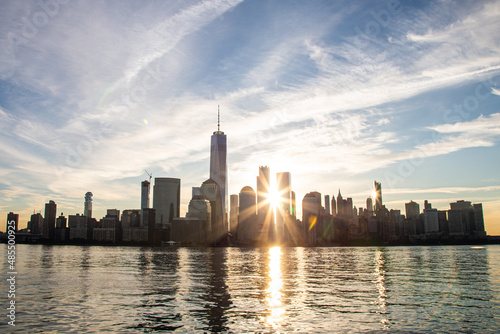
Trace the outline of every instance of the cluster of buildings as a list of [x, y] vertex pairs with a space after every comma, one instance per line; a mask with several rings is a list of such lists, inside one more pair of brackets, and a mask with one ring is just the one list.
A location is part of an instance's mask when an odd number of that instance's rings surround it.
[[[227, 141], [218, 121], [218, 128], [211, 137], [210, 156], [210, 177], [198, 187], [192, 187], [192, 196], [185, 217], [180, 217], [180, 198], [181, 180], [177, 178], [154, 178], [152, 207], [150, 207], [151, 179], [141, 182], [141, 209], [128, 210], [108, 209], [105, 217], [98, 220], [92, 217], [92, 192], [85, 193], [84, 210], [83, 215], [56, 216], [57, 204], [53, 201], [46, 202], [44, 216], [37, 212], [32, 215], [26, 229], [18, 230], [16, 237], [18, 241], [34, 242], [39, 241], [61, 243], [114, 243], [159, 245], [163, 243], [199, 246], [222, 245], [235, 245], [248, 246], [273, 244], [290, 245], [315, 245], [354, 244], [370, 242], [396, 243], [421, 242], [430, 240], [439, 241], [461, 242], [486, 238], [482, 205], [464, 201], [450, 203], [450, 210], [436, 210], [426, 200], [421, 213], [418, 203], [411, 201], [405, 205], [406, 214], [402, 215], [400, 210], [389, 210], [382, 203], [382, 188], [379, 182], [374, 181], [374, 196], [366, 198], [366, 208], [356, 208], [351, 198], [343, 198], [339, 189], [337, 197], [323, 196], [315, 191], [306, 194], [302, 200], [302, 216], [300, 220], [296, 215], [296, 197], [291, 185], [291, 174], [287, 172], [278, 173], [272, 178], [269, 166], [261, 166], [256, 180], [256, 191], [250, 186], [243, 187], [239, 194], [232, 194], [228, 203], [227, 156]], [[15, 221], [17, 231], [19, 216], [11, 212], [7, 216], [8, 221]]]

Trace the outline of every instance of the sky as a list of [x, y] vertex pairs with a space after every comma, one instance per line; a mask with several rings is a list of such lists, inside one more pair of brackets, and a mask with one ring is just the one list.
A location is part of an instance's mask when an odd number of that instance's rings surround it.
[[290, 171], [300, 217], [302, 197], [310, 191], [320, 191], [323, 195], [351, 197], [356, 207], [365, 207], [375, 180], [382, 183], [383, 205], [404, 211], [404, 202], [428, 200], [436, 208], [444, 210], [457, 199], [483, 204], [486, 231], [491, 235], [500, 235], [500, 15], [500, 1], [270, 1], [260, 0], [154, 1], [4, 0], [0, 4], [0, 217], [12, 211], [20, 214], [20, 227], [24, 227], [33, 211], [44, 213], [44, 203], [54, 199], [63, 215], [82, 213], [86, 191], [93, 192], [93, 217], [101, 218], [109, 208], [140, 209], [140, 181], [148, 179], [147, 171], [155, 177], [181, 178], [181, 215], [187, 210], [192, 188], [198, 186], [209, 177], [210, 136], [217, 130], [217, 110], [220, 105], [222, 130], [227, 135], [228, 153], [229, 194], [236, 194], [246, 185], [255, 189], [259, 166], [268, 165], [272, 173]]

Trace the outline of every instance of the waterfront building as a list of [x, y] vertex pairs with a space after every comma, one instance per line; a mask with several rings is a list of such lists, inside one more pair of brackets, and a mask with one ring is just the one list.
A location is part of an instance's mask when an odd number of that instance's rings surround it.
[[333, 194], [331, 201], [331, 214], [334, 218], [337, 214], [337, 208], [335, 196]]
[[238, 227], [238, 222], [239, 206], [238, 195], [236, 194], [231, 194], [230, 197], [230, 214], [229, 225], [229, 229], [233, 238], [235, 238], [237, 233]]
[[258, 241], [264, 244], [272, 240], [274, 223], [273, 214], [269, 198], [271, 182], [270, 175], [270, 168], [267, 166], [259, 166], [259, 174], [257, 177], [257, 210], [258, 228], [257, 226], [258, 234]]
[[329, 215], [331, 214], [330, 207], [330, 199], [329, 195], [324, 195], [325, 211], [326, 214]]
[[289, 231], [288, 233], [289, 226], [287, 226], [287, 222], [292, 221], [288, 218], [292, 215], [292, 201], [291, 180], [291, 176], [290, 172], [281, 172], [276, 174], [276, 190], [279, 195], [278, 207], [276, 209], [275, 215], [276, 233], [276, 240], [279, 244], [289, 239]]
[[238, 224], [237, 239], [239, 244], [246, 245], [255, 243], [258, 233], [257, 227], [256, 202], [256, 195], [253, 189], [249, 186], [244, 186], [241, 190], [239, 194], [239, 209]]
[[304, 233], [308, 244], [312, 245], [316, 243], [317, 239], [318, 230], [320, 230], [318, 222], [320, 217], [321, 205], [321, 194], [317, 192], [310, 192], [305, 195], [302, 202], [302, 220], [305, 229]]
[[83, 215], [88, 217], [91, 218], [92, 218], [92, 198], [93, 194], [91, 192], [87, 192], [85, 195], [84, 209], [84, 213]]
[[375, 211], [381, 209], [382, 205], [382, 196], [381, 183], [376, 181], [374, 181], [374, 190], [376, 195], [375, 200]]
[[8, 227], [11, 226], [13, 225], [8, 223], [14, 220], [14, 231], [18, 231], [19, 216], [20, 215], [13, 212], [9, 212], [7, 216], [6, 232], [8, 233], [9, 230]]
[[45, 239], [54, 240], [55, 236], [55, 232], [56, 212], [57, 206], [55, 202], [51, 200], [49, 201], [50, 202], [45, 204], [45, 211], [43, 229], [43, 238]]
[[42, 215], [39, 213], [33, 213], [35, 214], [31, 215], [30, 220], [28, 223], [28, 230], [29, 230], [31, 234], [42, 234], [44, 220]]
[[213, 239], [212, 232], [211, 209], [210, 202], [202, 196], [200, 188], [194, 187], [193, 190], [193, 195], [188, 207], [188, 211], [185, 218], [174, 218], [171, 233], [171, 240], [182, 245], [206, 245], [211, 243]]
[[220, 112], [218, 112], [218, 128], [211, 137], [210, 160], [210, 179], [214, 181], [218, 186], [219, 191], [218, 196], [221, 198], [217, 201], [221, 203], [221, 212], [217, 211], [216, 221], [216, 225], [222, 226], [226, 234], [229, 230], [227, 213], [228, 203], [228, 196], [227, 192], [228, 190], [227, 167], [227, 139], [225, 134], [220, 129]]
[[155, 220], [157, 229], [169, 231], [174, 218], [180, 217], [180, 194], [181, 180], [177, 178], [155, 178], [155, 182], [153, 192], [153, 207], [156, 211], [156, 218]]

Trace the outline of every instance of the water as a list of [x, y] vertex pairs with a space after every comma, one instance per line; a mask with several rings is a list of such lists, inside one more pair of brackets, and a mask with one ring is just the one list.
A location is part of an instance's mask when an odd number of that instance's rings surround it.
[[[86, 333], [108, 332], [135, 333], [161, 331], [190, 332], [327, 333], [395, 332], [433, 333], [437, 332], [470, 333], [500, 332], [500, 245], [491, 245], [483, 247], [457, 246], [438, 247], [302, 248], [165, 248], [17, 245], [16, 327], [7, 326], [7, 287], [5, 278], [0, 285], [3, 313], [0, 332], [35, 333], [39, 332]], [[6, 278], [8, 270], [4, 255], [0, 267]], [[2, 244], [0, 250], [6, 255], [6, 245]]]

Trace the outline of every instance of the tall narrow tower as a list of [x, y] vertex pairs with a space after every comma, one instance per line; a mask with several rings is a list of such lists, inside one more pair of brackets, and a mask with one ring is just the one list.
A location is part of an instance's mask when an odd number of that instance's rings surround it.
[[382, 196], [381, 183], [376, 181], [374, 181], [374, 190], [376, 194], [375, 203], [375, 211], [377, 211], [381, 209], [382, 205]]
[[216, 182], [220, 190], [220, 200], [222, 204], [222, 210], [221, 217], [217, 217], [217, 221], [216, 224], [220, 224], [227, 233], [228, 229], [227, 215], [228, 197], [227, 191], [228, 191], [227, 168], [227, 139], [225, 134], [220, 129], [220, 109], [218, 109], [218, 128], [211, 137], [210, 164], [210, 179]]
[[145, 180], [141, 182], [141, 210], [149, 208], [150, 198], [150, 182], [146, 180]]
[[93, 194], [91, 192], [87, 192], [85, 195], [84, 214], [85, 217], [86, 215], [89, 219], [92, 218], [92, 198]]

